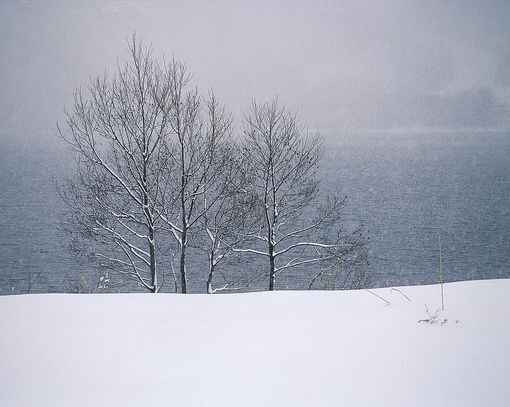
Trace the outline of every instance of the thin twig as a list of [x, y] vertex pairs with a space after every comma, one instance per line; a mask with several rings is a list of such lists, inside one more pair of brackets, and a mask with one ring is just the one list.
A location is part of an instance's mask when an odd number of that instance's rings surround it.
[[375, 293], [370, 290], [366, 289], [366, 291], [373, 295], [377, 297], [386, 303], [386, 305], [390, 305], [391, 303], [379, 295]]
[[392, 289], [391, 287], [391, 292], [396, 291], [406, 298], [410, 303], [411, 301], [412, 300], [399, 289], [393, 287]]

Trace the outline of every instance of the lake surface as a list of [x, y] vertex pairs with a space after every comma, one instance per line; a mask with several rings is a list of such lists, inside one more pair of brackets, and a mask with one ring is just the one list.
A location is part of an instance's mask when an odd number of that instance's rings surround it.
[[[345, 214], [347, 223], [362, 223], [369, 240], [369, 264], [366, 269], [374, 275], [374, 284], [378, 286], [435, 283], [438, 277], [438, 237], [442, 239], [444, 275], [446, 281], [510, 277], [510, 134], [488, 133], [379, 134], [375, 133], [338, 138], [328, 143], [328, 153], [322, 169], [324, 188], [340, 188], [349, 196]], [[50, 147], [20, 147], [15, 143], [0, 145], [0, 294], [23, 293], [28, 291], [30, 279], [32, 292], [51, 292], [74, 291], [77, 286], [92, 289], [97, 285], [98, 271], [88, 264], [77, 262], [66, 249], [66, 238], [57, 226], [62, 206], [54, 185], [69, 168], [70, 161], [62, 149]], [[278, 288], [307, 288], [310, 276], [297, 274], [282, 275]], [[111, 273], [114, 288], [122, 291], [138, 289], [134, 284], [126, 283]], [[196, 269], [191, 284], [195, 291], [201, 291], [203, 276]]]

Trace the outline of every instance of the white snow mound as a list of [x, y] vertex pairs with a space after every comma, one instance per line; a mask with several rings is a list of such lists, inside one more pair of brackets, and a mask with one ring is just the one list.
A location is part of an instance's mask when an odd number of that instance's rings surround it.
[[490, 280], [446, 284], [444, 288], [445, 312], [436, 315], [435, 323], [417, 322], [434, 315], [441, 302], [439, 286], [399, 287], [400, 292], [390, 289], [332, 292], [285, 292], [221, 295], [120, 294], [76, 295], [36, 295], [0, 297], [0, 406], [403, 406], [510, 406], [510, 280]]

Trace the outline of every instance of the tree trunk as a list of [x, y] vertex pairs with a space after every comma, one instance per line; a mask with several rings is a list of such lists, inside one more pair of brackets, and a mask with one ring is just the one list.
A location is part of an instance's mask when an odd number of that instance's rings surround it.
[[180, 264], [181, 286], [181, 293], [187, 293], [187, 279], [186, 266], [185, 268], [186, 262], [186, 255], [187, 241], [186, 243], [187, 236], [186, 229], [184, 229], [182, 236], [181, 253], [180, 260]]
[[[149, 262], [151, 283], [151, 287], [150, 291], [153, 293], [157, 293], [158, 286], [157, 277], [156, 265], [155, 242], [155, 237], [153, 219], [152, 213], [149, 207], [149, 200], [147, 190], [148, 190], [147, 179], [147, 160], [144, 153], [143, 172], [143, 179], [142, 177], [143, 185], [143, 210], [147, 221], [149, 241]], [[146, 145], [145, 135], [144, 138], [144, 150]]]
[[207, 293], [212, 295], [213, 291], [212, 286], [212, 281], [215, 269], [214, 259], [213, 254], [209, 254], [209, 271], [207, 280], [206, 285]]
[[158, 286], [156, 266], [155, 244], [154, 235], [154, 229], [151, 225], [149, 228], [149, 237], [150, 241], [149, 243], [150, 265], [151, 283], [152, 287], [151, 292], [153, 293], [157, 293]]
[[275, 271], [275, 262], [274, 251], [274, 247], [270, 242], [269, 244], [269, 258], [270, 262], [269, 279], [269, 291], [273, 291], [275, 288], [275, 282], [276, 278]]
[[180, 192], [182, 225], [181, 246], [180, 268], [181, 280], [181, 293], [187, 293], [186, 269], [185, 265], [186, 259], [187, 237], [187, 217], [185, 192], [187, 183], [186, 179], [185, 168], [185, 151], [184, 142], [179, 135], [180, 142], [181, 158], [180, 167], [181, 165], [181, 190]]

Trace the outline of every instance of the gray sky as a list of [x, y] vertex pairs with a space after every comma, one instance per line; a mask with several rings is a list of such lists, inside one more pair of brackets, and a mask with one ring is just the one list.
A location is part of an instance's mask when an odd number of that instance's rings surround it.
[[245, 1], [38, 1], [0, 0], [0, 137], [43, 138], [55, 133], [55, 123], [65, 106], [69, 106], [75, 86], [86, 84], [89, 77], [114, 68], [117, 59], [125, 59], [126, 39], [135, 31], [144, 41], [153, 43], [157, 55], [163, 54], [185, 61], [194, 73], [197, 84], [205, 93], [211, 86], [235, 115], [248, 108], [252, 97], [262, 101], [278, 95], [291, 109], [297, 109], [311, 128], [317, 127], [326, 132], [436, 128], [509, 128], [510, 75], [510, 1], [490, 1]]

